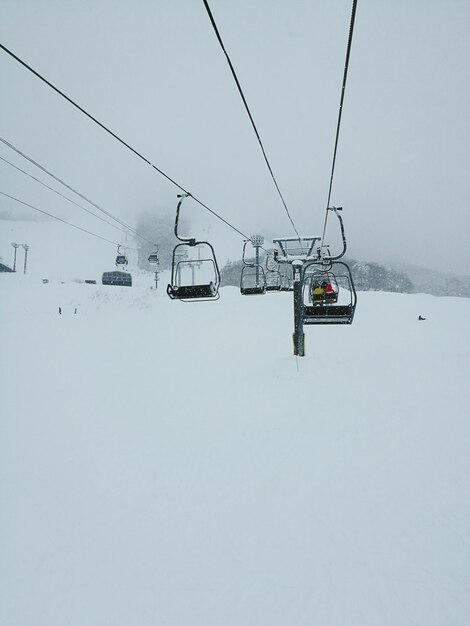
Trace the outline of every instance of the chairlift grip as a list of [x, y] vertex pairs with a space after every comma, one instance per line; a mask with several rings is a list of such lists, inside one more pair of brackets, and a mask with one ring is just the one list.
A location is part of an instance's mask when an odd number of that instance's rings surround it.
[[328, 210], [332, 210], [335, 214], [339, 220], [341, 233], [343, 244], [343, 249], [339, 255], [336, 256], [332, 256], [328, 259], [331, 261], [335, 261], [341, 258], [345, 255], [347, 248], [344, 226], [343, 222], [342, 217], [338, 212], [343, 210], [343, 207], [329, 207]]
[[178, 229], [180, 210], [182, 204], [185, 198], [191, 195], [189, 192], [184, 192], [186, 193], [176, 195], [179, 199], [177, 206], [175, 221], [174, 230], [175, 237], [179, 240], [183, 242], [187, 243], [192, 246], [196, 244], [190, 242], [195, 242], [195, 240], [190, 238], [185, 238], [181, 237], [178, 233]]

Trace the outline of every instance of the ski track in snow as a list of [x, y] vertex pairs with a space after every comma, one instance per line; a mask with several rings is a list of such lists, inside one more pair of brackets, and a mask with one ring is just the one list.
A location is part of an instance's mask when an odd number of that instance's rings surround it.
[[243, 298], [235, 288], [223, 288], [218, 303], [185, 304], [168, 300], [163, 279], [158, 292], [150, 289], [151, 276], [140, 276], [132, 289], [54, 282], [44, 285], [36, 278], [5, 275], [0, 286], [0, 315], [2, 352], [0, 468], [2, 557], [0, 567], [0, 623], [9, 626], [114, 625], [278, 625], [464, 625], [470, 623], [469, 478], [469, 300], [416, 295], [361, 292], [355, 321], [351, 327], [307, 327], [307, 357], [292, 357], [292, 298], [289, 293]]

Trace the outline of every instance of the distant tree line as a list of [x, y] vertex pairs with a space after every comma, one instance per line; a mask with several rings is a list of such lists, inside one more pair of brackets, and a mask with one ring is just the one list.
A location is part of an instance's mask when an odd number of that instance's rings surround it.
[[444, 277], [437, 274], [435, 279], [415, 281], [415, 292], [427, 293], [438, 296], [442, 296], [465, 297], [470, 298], [470, 280], [468, 277], [458, 278], [450, 276], [448, 277]]
[[380, 291], [404, 293], [413, 293], [415, 290], [413, 283], [405, 273], [378, 264], [348, 259], [346, 261], [350, 268], [357, 291]]
[[[350, 259], [346, 261], [351, 270], [356, 289], [360, 291], [383, 291], [405, 293], [410, 293], [414, 292], [414, 286], [411, 280], [403, 273], [390, 268], [385, 267], [376, 263], [361, 262]], [[231, 285], [236, 286], [240, 286], [240, 278], [243, 265], [242, 260], [238, 261], [228, 261], [225, 266], [221, 269], [221, 286]]]

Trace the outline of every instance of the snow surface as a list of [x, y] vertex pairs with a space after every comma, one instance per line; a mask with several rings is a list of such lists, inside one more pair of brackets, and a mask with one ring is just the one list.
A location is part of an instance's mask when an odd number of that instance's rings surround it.
[[1, 407], [0, 460], [0, 624], [7, 626], [138, 626], [378, 625], [463, 626], [470, 623], [470, 555], [469, 422], [470, 300], [384, 293], [360, 293], [357, 313], [352, 327], [306, 327], [307, 357], [292, 357], [292, 295], [282, 293], [244, 299], [235, 288], [226, 287], [216, 303], [186, 304], [172, 301], [164, 294], [165, 281], [154, 291], [150, 275], [142, 275], [132, 289], [54, 281], [43, 285], [39, 275], [0, 274]]
[[379, 624], [462, 625], [470, 623], [469, 387], [468, 382], [470, 300], [418, 295], [362, 293], [352, 327], [307, 327], [307, 358], [292, 357], [292, 303], [290, 293], [243, 298], [235, 288], [225, 287], [218, 303], [183, 304], [146, 285], [130, 289], [70, 283], [44, 284], [34, 276], [0, 275], [0, 314], [2, 355], [0, 469], [1, 508], [0, 623], [7, 626], [124, 625], [375, 625]]

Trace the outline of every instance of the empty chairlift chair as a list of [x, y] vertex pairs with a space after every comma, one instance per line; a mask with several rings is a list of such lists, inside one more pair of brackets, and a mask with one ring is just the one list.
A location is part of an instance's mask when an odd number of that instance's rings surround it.
[[[266, 273], [258, 260], [259, 256], [259, 247], [257, 239], [254, 237], [250, 240], [246, 240], [244, 243], [242, 257], [243, 266], [240, 278], [240, 291], [242, 295], [264, 295], [266, 292]], [[254, 245], [256, 252], [256, 260], [248, 261], [246, 257], [246, 245], [250, 242]]]
[[156, 245], [157, 249], [155, 251], [150, 253], [148, 257], [148, 263], [151, 265], [158, 265], [159, 263], [158, 251], [158, 247]]
[[123, 246], [119, 245], [118, 246], [117, 254], [115, 262], [116, 267], [121, 266], [127, 266], [128, 264], [128, 260], [126, 255], [124, 251], [120, 248]]
[[282, 279], [278, 263], [273, 253], [269, 252], [266, 256], [266, 292], [280, 292], [282, 288]]
[[185, 193], [179, 197], [177, 208], [174, 231], [176, 238], [183, 243], [177, 244], [173, 250], [172, 261], [171, 281], [167, 288], [167, 293], [170, 298], [185, 301], [196, 301], [213, 300], [219, 298], [220, 274], [213, 246], [208, 242], [180, 236], [178, 232], [180, 209], [183, 201], [189, 194]]

